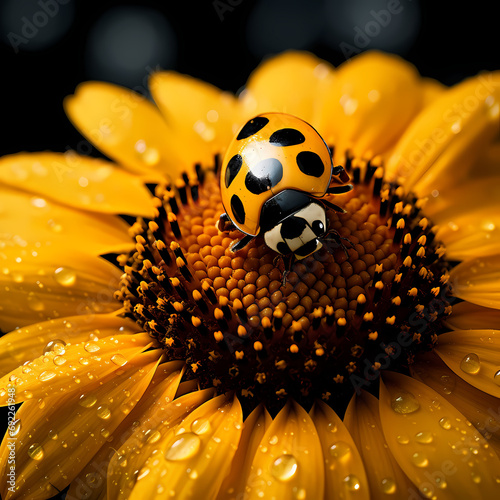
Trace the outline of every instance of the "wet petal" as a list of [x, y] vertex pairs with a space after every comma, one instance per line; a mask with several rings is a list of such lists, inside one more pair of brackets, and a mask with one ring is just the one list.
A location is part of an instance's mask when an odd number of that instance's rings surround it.
[[500, 92], [498, 84], [491, 78], [491, 73], [471, 78], [444, 92], [442, 96], [423, 110], [413, 122], [400, 140], [387, 164], [389, 175], [402, 181], [406, 187], [421, 195], [440, 188], [439, 182], [455, 174], [457, 167], [467, 169], [479, 156], [484, 149], [499, 132]]
[[319, 129], [327, 142], [334, 141], [336, 151], [342, 156], [347, 148], [358, 157], [371, 156], [385, 152], [399, 138], [406, 127], [421, 108], [421, 92], [418, 74], [415, 68], [398, 57], [374, 51], [370, 51], [356, 57], [340, 66], [325, 93]]
[[500, 397], [500, 330], [458, 330], [446, 333], [439, 336], [436, 352], [451, 369], [468, 383], [481, 390], [496, 397]]
[[464, 301], [454, 305], [453, 306], [452, 314], [446, 320], [446, 324], [453, 329], [459, 330], [462, 329], [496, 329], [500, 324], [500, 310], [488, 308]]
[[450, 280], [454, 295], [468, 301], [482, 306], [500, 309], [500, 262], [498, 254], [488, 257], [479, 257], [461, 263], [450, 271]]
[[[148, 385], [158, 362], [158, 352], [149, 352], [138, 356], [123, 369], [104, 380], [98, 382], [94, 381], [82, 391], [70, 394], [53, 395], [45, 400], [34, 400], [22, 405], [17, 414], [22, 426], [16, 438], [16, 494], [7, 493], [3, 498], [20, 497], [29, 498], [34, 500], [48, 498], [65, 488], [105, 442], [141, 397]], [[2, 445], [2, 475], [6, 474], [8, 450], [5, 439]]]
[[180, 164], [177, 155], [174, 135], [155, 106], [141, 95], [119, 86], [102, 82], [86, 82], [78, 86], [74, 95], [67, 97], [64, 102], [65, 111], [73, 123], [81, 133], [105, 154], [132, 171], [146, 175], [151, 181], [163, 179], [160, 173], [170, 173], [174, 178], [185, 165]]
[[104, 338], [117, 334], [132, 334], [140, 330], [136, 322], [126, 318], [121, 318], [113, 314], [97, 314], [93, 316], [80, 315], [56, 319], [31, 325], [11, 332], [0, 338], [0, 364], [1, 368], [0, 375], [3, 376], [23, 363], [38, 357], [45, 351], [60, 349], [59, 345], [68, 343], [75, 344], [89, 341], [96, 338]]
[[129, 361], [154, 343], [147, 333], [133, 335], [121, 335], [75, 344], [67, 344], [62, 351], [51, 351], [14, 370], [0, 379], [0, 404], [5, 405], [8, 398], [7, 387], [13, 387], [16, 394], [15, 398], [17, 403], [30, 399], [35, 399], [53, 396], [58, 392], [67, 393], [80, 389], [118, 370]]
[[260, 405], [249, 415], [245, 421], [240, 441], [231, 465], [231, 469], [229, 474], [224, 481], [217, 497], [218, 500], [231, 500], [237, 498], [244, 498], [247, 479], [250, 475], [251, 467], [254, 457], [261, 441], [272, 422], [272, 418], [264, 407]]
[[[172, 497], [187, 499], [195, 499], [202, 498], [210, 500], [215, 498], [223, 480], [229, 471], [231, 461], [237, 448], [243, 426], [241, 405], [236, 398], [222, 395], [209, 401], [190, 413], [177, 427], [168, 432], [167, 447], [164, 453], [152, 453], [138, 474], [130, 499], [157, 498], [164, 498], [167, 493]], [[163, 491], [158, 486], [162, 485]]]
[[253, 460], [250, 474], [247, 478], [246, 492], [249, 500], [261, 498], [278, 498], [283, 500], [301, 498], [323, 498], [324, 492], [324, 466], [322, 452], [318, 434], [311, 418], [299, 404], [290, 400], [278, 414], [264, 435]]
[[401, 467], [423, 495], [428, 498], [435, 497], [441, 499], [472, 498], [496, 498], [500, 492], [500, 483], [496, 482], [500, 465], [500, 461], [481, 435], [460, 412], [445, 399], [429, 387], [416, 380], [401, 374], [384, 371], [383, 380], [380, 387], [380, 416], [387, 444]]
[[[139, 476], [138, 471], [145, 470], [145, 465], [151, 456], [154, 463], [150, 465], [153, 469], [152, 476], [161, 477], [161, 471], [165, 469], [163, 455], [170, 444], [171, 430], [193, 411], [208, 400], [213, 394], [212, 390], [195, 391], [169, 402], [160, 397], [151, 412], [148, 411], [140, 421], [139, 425], [133, 429], [133, 434], [122, 444], [117, 453], [111, 458], [108, 471], [107, 494], [109, 499], [129, 498]], [[158, 485], [156, 492], [161, 498], [163, 491], [158, 491]], [[154, 461], [158, 458], [162, 458], [159, 462]], [[136, 453], [139, 448], [141, 453]]]
[[[325, 500], [342, 499], [370, 499], [370, 494], [367, 478], [362, 459], [354, 441], [343, 422], [330, 407], [321, 401], [316, 401], [310, 413], [319, 436], [323, 452], [325, 473]], [[358, 488], [353, 490], [353, 477], [357, 478]]]
[[0, 159], [0, 181], [10, 186], [52, 199], [60, 203], [80, 209], [104, 213], [121, 214], [130, 214], [151, 217], [153, 212], [149, 194], [139, 177], [126, 172], [105, 161], [79, 155], [71, 150], [64, 154], [47, 152], [34, 154], [22, 153], [6, 156]]
[[[390, 495], [396, 494], [396, 498], [404, 498], [413, 486], [403, 472], [387, 447], [383, 432], [378, 409], [379, 403], [377, 399], [363, 390], [359, 396], [354, 395], [346, 411], [344, 422], [358, 448], [364, 463], [370, 490], [370, 498], [375, 500], [386, 498]], [[356, 484], [359, 480], [350, 479], [349, 483]]]
[[[73, 497], [88, 500], [96, 500], [105, 495], [107, 487], [108, 467], [110, 460], [125, 442], [136, 431], [139, 426], [150, 425], [150, 431], [145, 440], [155, 441], [156, 435], [154, 430], [165, 416], [163, 412], [164, 407], [173, 400], [183, 372], [184, 362], [180, 361], [174, 361], [159, 366], [142, 397], [129, 414], [113, 432], [111, 441], [108, 439], [71, 484], [67, 496], [68, 500]], [[122, 470], [126, 464], [126, 457], [117, 459]], [[143, 446], [143, 442], [138, 443], [138, 448]]]
[[473, 424], [488, 441], [498, 455], [500, 451], [500, 399], [491, 396], [475, 388], [453, 373], [435, 353], [426, 353], [417, 357], [417, 361], [411, 365], [412, 376], [423, 382], [445, 398]]
[[243, 110], [244, 119], [247, 120], [260, 113], [272, 111], [283, 112], [297, 116], [315, 126], [320, 105], [318, 97], [323, 91], [325, 83], [331, 76], [333, 68], [330, 64], [306, 52], [289, 51], [266, 60], [252, 73], [240, 98]]
[[150, 88], [155, 101], [168, 124], [176, 131], [177, 139], [185, 141], [184, 155], [188, 158], [190, 163], [200, 162], [210, 165], [213, 161], [213, 155], [225, 148], [241, 125], [239, 114], [234, 96], [200, 80], [171, 71], [154, 73], [150, 79]]
[[49, 259], [40, 254], [35, 257], [29, 255], [19, 263], [14, 262], [11, 268], [5, 268], [10, 272], [0, 274], [0, 286], [1, 312], [0, 327], [10, 330], [26, 325], [59, 317], [74, 315], [86, 315], [88, 323], [95, 314], [113, 312], [120, 307], [119, 301], [114, 298], [114, 293], [119, 287], [121, 273], [119, 269], [103, 259], [73, 251], [68, 253], [53, 254]]

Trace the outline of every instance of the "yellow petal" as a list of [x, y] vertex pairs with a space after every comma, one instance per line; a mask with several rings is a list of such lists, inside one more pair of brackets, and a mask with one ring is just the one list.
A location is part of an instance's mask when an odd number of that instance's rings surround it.
[[293, 401], [289, 401], [276, 417], [264, 435], [253, 460], [250, 474], [247, 479], [245, 498], [252, 500], [262, 498], [273, 498], [286, 500], [300, 498], [324, 498], [324, 467], [323, 456], [318, 434], [311, 418], [301, 406]]
[[493, 176], [498, 176], [500, 173], [500, 142], [496, 142], [485, 150], [471, 169], [471, 176], [482, 176], [486, 177]]
[[[330, 407], [321, 401], [316, 401], [310, 413], [318, 434], [323, 451], [325, 475], [325, 493], [324, 500], [345, 499], [370, 499], [370, 494], [365, 469], [359, 452], [354, 441], [344, 423]], [[353, 477], [357, 478], [358, 489], [353, 489]]]
[[447, 91], [422, 111], [409, 127], [398, 143], [387, 163], [387, 169], [390, 176], [404, 182], [405, 187], [423, 196], [434, 189], [440, 189], [439, 181], [446, 183], [448, 177], [455, 174], [457, 168], [466, 169], [476, 160], [484, 149], [499, 132], [500, 89], [488, 74], [469, 79]]
[[155, 106], [141, 95], [119, 86], [102, 82], [86, 82], [78, 86], [74, 95], [67, 97], [64, 102], [65, 111], [73, 123], [84, 136], [109, 157], [132, 171], [146, 175], [152, 181], [161, 180], [160, 172], [172, 174], [176, 178], [178, 171], [187, 165], [180, 165], [176, 153], [175, 138]]
[[468, 383], [481, 390], [496, 397], [500, 397], [500, 330], [458, 330], [446, 333], [439, 336], [436, 352], [451, 369]]
[[[344, 422], [358, 448], [365, 466], [370, 492], [370, 498], [374, 500], [385, 499], [395, 494], [397, 498], [405, 498], [412, 485], [399, 466], [397, 462], [388, 449], [383, 432], [378, 409], [379, 403], [375, 397], [365, 391], [361, 391], [361, 395], [354, 395], [348, 407], [344, 418]], [[356, 484], [360, 480], [356, 479], [351, 484]]]
[[[144, 442], [155, 442], [156, 436], [154, 429], [165, 416], [163, 410], [166, 404], [173, 400], [183, 372], [184, 362], [180, 361], [173, 361], [159, 366], [140, 400], [112, 434], [112, 440], [108, 439], [89, 462], [72, 482], [67, 494], [68, 499], [85, 497], [85, 500], [97, 500], [106, 494], [108, 464], [111, 459], [125, 442], [137, 431], [138, 426], [146, 424], [150, 426], [150, 431]], [[127, 458], [121, 458], [119, 462], [121, 467]]]
[[151, 197], [139, 177], [126, 172], [105, 161], [79, 155], [72, 150], [63, 154], [46, 152], [33, 154], [21, 153], [0, 158], [0, 181], [10, 186], [52, 199], [60, 203], [81, 209], [103, 213], [130, 214], [151, 217], [153, 212], [151, 202]]
[[245, 420], [241, 438], [231, 466], [230, 472], [224, 481], [216, 500], [232, 500], [245, 497], [245, 486], [251, 470], [251, 466], [259, 445], [266, 431], [273, 420], [263, 405], [259, 405]]
[[319, 128], [328, 144], [333, 139], [341, 161], [346, 148], [359, 157], [370, 156], [383, 153], [397, 141], [406, 127], [421, 108], [421, 92], [418, 75], [415, 68], [398, 57], [371, 50], [356, 57], [339, 67], [325, 94]]
[[412, 376], [429, 386], [448, 401], [474, 425], [488, 441], [498, 455], [500, 451], [500, 399], [491, 396], [475, 388], [453, 373], [435, 353], [430, 352], [418, 356], [416, 362], [410, 365]]
[[430, 78], [423, 78], [421, 81], [422, 103], [422, 107], [424, 108], [433, 102], [445, 92], [448, 88], [437, 80]]
[[121, 318], [113, 314], [97, 314], [92, 317], [82, 315], [56, 319], [34, 324], [24, 328], [13, 331], [0, 338], [0, 375], [2, 376], [24, 363], [40, 356], [45, 350], [60, 349], [61, 342], [75, 344], [89, 341], [96, 337], [105, 338], [118, 333], [123, 334], [130, 334], [135, 333], [140, 329], [135, 321], [125, 318]]
[[243, 425], [241, 405], [236, 398], [222, 395], [209, 401], [190, 413], [182, 422], [168, 433], [166, 442], [167, 446], [162, 457], [160, 452], [150, 455], [143, 468], [139, 472], [129, 499], [164, 498], [168, 495], [180, 499], [215, 499], [224, 478], [229, 471], [230, 465], [239, 441]]
[[470, 498], [497, 498], [500, 492], [500, 483], [496, 482], [500, 468], [500, 461], [481, 435], [460, 412], [445, 399], [429, 387], [414, 379], [398, 373], [384, 372], [380, 390], [380, 417], [388, 446], [402, 468], [415, 485], [414, 489], [408, 492], [418, 499], [417, 489], [427, 498], [445, 499]]
[[49, 352], [14, 370], [0, 379], [0, 405], [6, 405], [8, 398], [8, 388], [14, 388], [16, 403], [30, 399], [49, 397], [58, 393], [69, 393], [105, 377], [111, 373], [118, 370], [129, 361], [154, 343], [147, 333], [133, 335], [121, 335], [73, 344], [67, 344], [64, 348]]
[[[170, 435], [169, 430], [173, 428], [192, 412], [210, 398], [214, 394], [212, 390], [207, 389], [200, 391], [195, 391], [169, 402], [162, 397], [156, 402], [151, 412], [147, 412], [131, 435], [120, 447], [110, 460], [108, 471], [107, 490], [107, 498], [111, 499], [124, 498], [129, 498], [138, 476], [137, 471], [142, 470], [150, 456], [162, 456], [170, 443]], [[152, 468], [157, 469], [164, 465], [159, 461]], [[141, 449], [141, 453], [137, 453], [137, 449]], [[152, 475], [156, 473], [154, 469]], [[144, 498], [148, 498], [146, 494]]]
[[492, 329], [497, 328], [500, 324], [500, 310], [483, 307], [465, 301], [454, 305], [453, 306], [452, 314], [446, 319], [446, 323], [450, 328], [458, 330], [461, 329]]
[[[158, 362], [158, 353], [153, 351], [138, 356], [123, 369], [102, 381], [94, 381], [83, 390], [71, 394], [53, 395], [44, 400], [34, 400], [22, 405], [17, 414], [21, 424], [20, 430], [16, 437], [16, 493], [9, 492], [4, 498], [28, 498], [32, 500], [48, 498], [65, 488], [105, 442], [135, 405], [147, 388]], [[4, 440], [2, 447], [3, 478], [8, 467], [7, 459], [9, 451]]]
[[150, 88], [155, 101], [167, 122], [176, 133], [177, 140], [185, 144], [183, 154], [191, 163], [200, 162], [210, 165], [213, 161], [213, 155], [220, 152], [229, 143], [241, 124], [234, 96], [200, 80], [171, 71], [154, 73], [150, 79]]
[[478, 257], [461, 263], [450, 271], [450, 281], [452, 286], [453, 294], [458, 297], [473, 303], [487, 307], [500, 309], [500, 258], [497, 254], [489, 257]]
[[307, 52], [287, 51], [277, 56], [267, 59], [253, 72], [248, 81], [245, 89], [240, 96], [242, 107], [242, 113], [245, 121], [261, 113], [271, 111], [288, 113], [299, 117], [315, 126], [318, 122], [319, 98], [323, 90], [325, 83], [330, 77], [334, 68], [328, 63]]
[[40, 254], [35, 257], [29, 255], [20, 262], [13, 262], [7, 273], [0, 274], [0, 287], [1, 313], [0, 326], [9, 330], [26, 325], [59, 317], [74, 315], [85, 315], [89, 324], [95, 314], [113, 312], [122, 305], [114, 297], [114, 292], [119, 288], [120, 270], [104, 259], [74, 251], [70, 253], [61, 253], [57, 256], [55, 250], [49, 259]]

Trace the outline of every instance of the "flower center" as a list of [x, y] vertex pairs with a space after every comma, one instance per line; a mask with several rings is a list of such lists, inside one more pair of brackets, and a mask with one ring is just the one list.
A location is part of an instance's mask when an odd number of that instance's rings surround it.
[[306, 406], [321, 397], [335, 407], [342, 407], [355, 390], [370, 389], [382, 369], [406, 371], [415, 352], [432, 348], [442, 327], [441, 320], [450, 313], [447, 267], [443, 258], [444, 248], [435, 241], [432, 225], [422, 213], [423, 202], [412, 195], [405, 195], [403, 188], [385, 181], [383, 169], [376, 161], [358, 163], [347, 157], [345, 167], [352, 177], [354, 188], [350, 193], [335, 196], [334, 202], [346, 210], [345, 214], [329, 212], [329, 225], [350, 241], [345, 248], [323, 248], [295, 264], [283, 285], [283, 263], [276, 260], [277, 255], [258, 238], [235, 254], [229, 249], [232, 243], [243, 236], [241, 232], [219, 233], [215, 225], [223, 210], [216, 171], [198, 169], [196, 180], [184, 175], [175, 185], [157, 186], [155, 190], [157, 211], [153, 221], [137, 220], [129, 229], [136, 240], [136, 252], [118, 257], [125, 271], [117, 296], [140, 326], [158, 340], [168, 359], [185, 359], [187, 364], [186, 377], [197, 378], [202, 387], [214, 387], [218, 393], [236, 390], [247, 412], [262, 401], [272, 411], [278, 409], [291, 396]]

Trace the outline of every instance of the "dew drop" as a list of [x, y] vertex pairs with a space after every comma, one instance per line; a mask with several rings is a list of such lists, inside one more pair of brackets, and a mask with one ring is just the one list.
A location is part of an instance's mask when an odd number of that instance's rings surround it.
[[50, 380], [56, 376], [56, 373], [51, 371], [44, 371], [38, 376], [38, 380], [45, 382]]
[[97, 399], [94, 395], [88, 394], [90, 395], [83, 395], [81, 396], [79, 401], [78, 402], [79, 405], [85, 408], [89, 408], [95, 405], [97, 401]]
[[428, 431], [423, 431], [425, 432], [420, 432], [415, 435], [415, 441], [422, 444], [427, 444], [432, 443], [433, 439], [433, 437], [432, 433]]
[[84, 349], [88, 352], [96, 352], [100, 350], [100, 348], [96, 343], [92, 342], [89, 342], [85, 344]]
[[116, 354], [111, 357], [111, 361], [118, 366], [123, 366], [127, 363], [127, 359], [121, 354], [119, 353], [117, 354]]
[[450, 395], [454, 389], [456, 385], [456, 378], [450, 375], [444, 374], [445, 375], [441, 375], [440, 379], [442, 383], [442, 389], [445, 394]]
[[42, 459], [44, 456], [44, 452], [42, 446], [38, 443], [34, 443], [29, 447], [28, 451], [28, 455], [33, 459], [38, 461]]
[[37, 403], [39, 408], [42, 409], [44, 409], [46, 405], [45, 400], [42, 398], [40, 398]]
[[149, 468], [145, 467], [140, 470], [139, 473], [137, 477], [137, 481], [139, 481], [141, 480], [149, 474], [150, 470]]
[[53, 359], [53, 363], [57, 366], [62, 366], [68, 360], [62, 356], [55, 356]]
[[416, 411], [421, 407], [418, 401], [412, 393], [405, 391], [399, 391], [393, 398], [391, 402], [392, 407], [395, 412], [401, 414], [408, 414], [412, 413]]
[[351, 475], [346, 476], [343, 480], [347, 487], [349, 491], [355, 491], [359, 490], [361, 485], [360, 481], [357, 476], [351, 474]]
[[442, 428], [446, 430], [450, 430], [452, 425], [451, 422], [451, 421], [448, 417], [444, 417], [439, 420], [439, 424]]
[[274, 435], [270, 437], [268, 443], [273, 446], [277, 444], [279, 440], [278, 436], [276, 435]]
[[126, 467], [128, 462], [127, 461], [127, 457], [124, 455], [118, 455], [117, 459], [118, 465], [122, 467]]
[[288, 454], [284, 454], [275, 459], [271, 467], [271, 474], [278, 480], [282, 482], [286, 482], [292, 479], [296, 473], [298, 468], [298, 464], [296, 458], [292, 455]]
[[498, 370], [494, 375], [494, 377], [493, 378], [495, 383], [500, 386], [500, 370]]
[[409, 443], [409, 437], [406, 435], [398, 435], [396, 438], [397, 442], [405, 445]]
[[428, 459], [425, 453], [421, 452], [415, 452], [412, 456], [412, 461], [416, 466], [421, 468], [426, 467], [429, 463]]
[[297, 490], [295, 494], [295, 499], [298, 500], [305, 500], [307, 497], [307, 491], [303, 488], [301, 488]]
[[54, 441], [58, 439], [58, 435], [56, 431], [52, 429], [48, 431], [48, 437]]
[[394, 479], [390, 477], [382, 479], [381, 484], [381, 488], [383, 493], [388, 494], [393, 494], [397, 491], [396, 483]]
[[469, 353], [463, 358], [460, 364], [460, 367], [465, 373], [473, 375], [477, 374], [480, 370], [480, 361], [478, 355], [474, 353]]
[[102, 405], [97, 408], [97, 416], [102, 419], [105, 420], [109, 419], [111, 415], [111, 412], [108, 406], [106, 405]]
[[102, 428], [100, 431], [100, 434], [106, 439], [110, 436], [110, 432], [106, 428]]
[[76, 283], [77, 279], [77, 275], [75, 271], [69, 268], [59, 267], [54, 272], [54, 278], [56, 282], [60, 285], [64, 287], [71, 287]]
[[165, 453], [165, 457], [167, 460], [176, 461], [188, 459], [196, 455], [200, 449], [201, 441], [197, 434], [187, 432], [180, 435], [170, 446]]
[[207, 419], [197, 419], [192, 422], [191, 427], [191, 431], [196, 434], [198, 435], [202, 435], [206, 433], [210, 430], [211, 426], [209, 420]]
[[145, 434], [146, 439], [147, 443], [152, 444], [156, 443], [161, 438], [161, 434], [158, 430], [154, 430], [154, 431], [150, 429]]
[[341, 441], [335, 443], [330, 447], [329, 452], [331, 456], [337, 460], [344, 462], [349, 459], [351, 452], [351, 448], [348, 443]]

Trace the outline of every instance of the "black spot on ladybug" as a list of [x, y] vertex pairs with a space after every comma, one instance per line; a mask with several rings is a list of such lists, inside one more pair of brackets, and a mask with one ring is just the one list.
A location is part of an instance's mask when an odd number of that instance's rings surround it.
[[251, 168], [247, 174], [245, 180], [245, 186], [250, 192], [257, 195], [269, 190], [281, 181], [283, 174], [283, 167], [280, 161], [274, 158], [269, 158], [260, 161], [256, 165], [252, 165]]
[[286, 243], [286, 242], [281, 241], [277, 244], [276, 248], [279, 253], [283, 255], [286, 255], [290, 253], [290, 249]]
[[302, 173], [312, 176], [320, 178], [324, 172], [325, 168], [323, 162], [319, 156], [319, 155], [311, 151], [302, 151], [297, 155], [296, 159], [298, 166]]
[[299, 131], [295, 129], [289, 128], [283, 128], [273, 133], [270, 138], [270, 143], [276, 146], [283, 147], [301, 144], [305, 141], [304, 135]]
[[318, 241], [315, 239], [309, 241], [305, 244], [299, 248], [294, 251], [294, 253], [298, 256], [306, 256], [312, 253], [316, 250], [318, 245]]
[[298, 217], [293, 217], [293, 216], [284, 220], [281, 227], [280, 232], [282, 237], [287, 239], [291, 239], [299, 237], [303, 232], [306, 227], [306, 223], [305, 219]]
[[245, 139], [256, 133], [262, 129], [269, 121], [269, 119], [264, 117], [256, 117], [246, 123], [237, 136], [237, 140]]
[[228, 188], [240, 170], [243, 163], [242, 157], [238, 154], [235, 154], [229, 161], [226, 168], [225, 175], [225, 184], [226, 188]]
[[245, 222], [245, 215], [246, 217], [245, 210], [243, 204], [241, 200], [237, 195], [233, 195], [231, 198], [231, 208], [235, 217], [236, 221], [242, 224]]
[[315, 220], [312, 224], [312, 229], [314, 233], [318, 236], [322, 235], [324, 233], [325, 229], [323, 222], [319, 220]]

